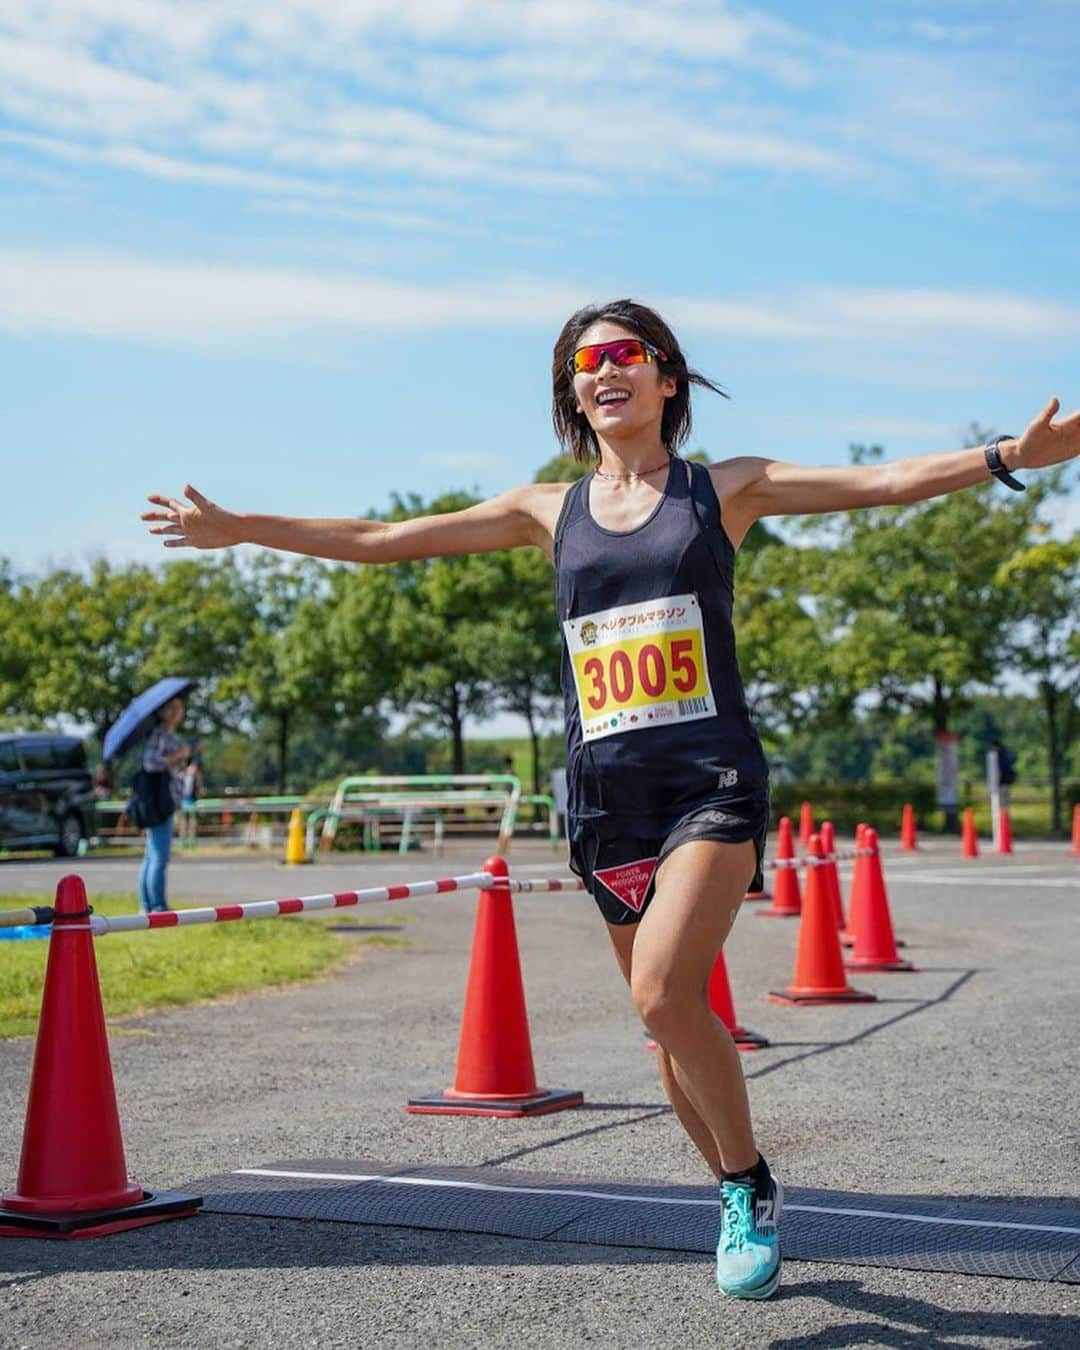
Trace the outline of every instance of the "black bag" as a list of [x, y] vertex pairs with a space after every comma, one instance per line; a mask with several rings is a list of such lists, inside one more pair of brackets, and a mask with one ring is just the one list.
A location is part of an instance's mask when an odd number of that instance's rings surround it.
[[171, 788], [171, 774], [167, 771], [147, 771], [140, 768], [135, 774], [132, 785], [132, 794], [126, 806], [127, 813], [138, 829], [152, 828], [165, 822], [175, 813], [175, 803]]

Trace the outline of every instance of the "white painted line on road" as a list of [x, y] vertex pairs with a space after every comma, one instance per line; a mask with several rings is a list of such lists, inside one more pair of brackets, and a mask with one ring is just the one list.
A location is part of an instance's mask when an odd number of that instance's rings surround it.
[[[543, 1186], [526, 1187], [435, 1178], [333, 1173], [253, 1168], [235, 1170], [232, 1175], [290, 1179], [340, 1181], [362, 1183], [379, 1182], [391, 1185], [479, 1191], [487, 1193], [555, 1196], [715, 1209], [719, 1209], [719, 1200], [704, 1200]], [[854, 1209], [786, 1203], [783, 1209], [799, 1212], [900, 1220], [929, 1224], [1006, 1229], [1080, 1235], [1080, 1227], [1023, 1223], [1008, 1221], [977, 1220], [864, 1209]]]
[[949, 886], [990, 886], [1020, 888], [1025, 890], [1047, 888], [1072, 889], [1080, 896], [1080, 882], [1075, 878], [1046, 878], [991, 876], [981, 875], [977, 877], [950, 873], [926, 873], [915, 876], [909, 875], [888, 878], [890, 884], [935, 884]]

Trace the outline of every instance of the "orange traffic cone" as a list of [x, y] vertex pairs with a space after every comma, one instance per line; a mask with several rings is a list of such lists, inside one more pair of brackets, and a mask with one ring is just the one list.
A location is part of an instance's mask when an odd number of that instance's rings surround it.
[[1076, 803], [1073, 810], [1071, 851], [1073, 856], [1080, 856], [1080, 803]]
[[901, 835], [901, 849], [905, 851], [914, 851], [918, 849], [915, 817], [913, 805], [908, 803], [903, 806], [902, 814]]
[[865, 835], [869, 827], [862, 822], [856, 825], [855, 842], [855, 855], [852, 883], [849, 901], [847, 922], [840, 932], [840, 939], [843, 946], [852, 946], [854, 942], [855, 928], [858, 912], [862, 907], [867, 890], [868, 877], [866, 864], [868, 859], [865, 846]]
[[710, 1006], [730, 1033], [740, 1051], [746, 1051], [767, 1047], [770, 1043], [766, 1037], [740, 1026], [736, 1017], [723, 951], [719, 951], [708, 984], [708, 995]]
[[975, 825], [973, 808], [968, 807], [963, 811], [962, 822], [962, 856], [966, 858], [973, 858], [979, 856], [978, 840]]
[[1013, 851], [1013, 844], [1010, 814], [1008, 808], [1002, 807], [999, 813], [999, 824], [998, 839], [996, 851], [998, 854], [1011, 855]]
[[64, 876], [58, 884], [16, 1191], [3, 1196], [0, 1205], [0, 1235], [24, 1237], [87, 1238], [195, 1213], [202, 1198], [170, 1192], [151, 1193], [128, 1180], [84, 884], [80, 876]]
[[[438, 1093], [408, 1099], [407, 1112], [510, 1117], [547, 1113], [584, 1104], [581, 1091], [539, 1089], [536, 1084], [510, 891], [494, 889], [480, 891], [454, 1086]], [[506, 859], [496, 856], [484, 862], [484, 870], [498, 878], [508, 876]]]
[[915, 971], [914, 965], [899, 958], [890, 915], [876, 831], [868, 828], [864, 834], [864, 846], [869, 855], [866, 859], [866, 894], [857, 916], [857, 926], [854, 931], [854, 950], [846, 963], [849, 969], [880, 971]]
[[800, 814], [799, 843], [801, 849], [805, 850], [814, 831], [814, 826], [812, 806], [809, 801], [803, 801], [801, 805]]
[[810, 858], [793, 982], [783, 990], [769, 992], [770, 1001], [793, 1004], [822, 1004], [875, 1001], [875, 995], [854, 989], [847, 983], [835, 921], [833, 904], [824, 884], [822, 861], [824, 856], [820, 835], [813, 835], [810, 841]]
[[834, 828], [831, 821], [824, 821], [821, 831], [822, 845], [827, 861], [822, 869], [835, 912], [838, 932], [843, 929], [845, 923], [837, 862], [835, 856], [836, 849]]
[[801, 911], [801, 901], [792, 836], [791, 819], [785, 816], [780, 819], [777, 855], [775, 862], [776, 871], [772, 903], [768, 909], [756, 911], [759, 917], [797, 917]]

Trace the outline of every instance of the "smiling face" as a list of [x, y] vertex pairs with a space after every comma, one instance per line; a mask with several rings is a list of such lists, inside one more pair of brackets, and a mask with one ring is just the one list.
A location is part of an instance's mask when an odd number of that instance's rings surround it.
[[[660, 428], [666, 400], [675, 394], [677, 385], [673, 376], [663, 374], [655, 361], [620, 368], [605, 356], [599, 369], [590, 373], [578, 373], [572, 379], [577, 406], [601, 441], [634, 441], [651, 437], [660, 441]], [[590, 326], [582, 335], [577, 345], [581, 347], [628, 338], [637, 340], [640, 335], [606, 318]]]

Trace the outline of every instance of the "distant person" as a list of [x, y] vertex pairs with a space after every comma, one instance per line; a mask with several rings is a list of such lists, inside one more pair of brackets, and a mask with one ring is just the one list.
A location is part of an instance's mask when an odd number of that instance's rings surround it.
[[169, 907], [166, 898], [166, 876], [170, 855], [173, 830], [173, 815], [182, 795], [181, 775], [189, 757], [189, 749], [177, 736], [176, 731], [184, 715], [184, 702], [176, 696], [158, 710], [154, 724], [144, 739], [141, 757], [141, 768], [145, 774], [167, 774], [167, 790], [172, 809], [160, 823], [145, 826], [145, 849], [139, 880], [140, 907], [145, 912], [167, 911]]
[[1016, 781], [1015, 761], [1012, 755], [1000, 740], [996, 739], [991, 742], [991, 750], [995, 751], [997, 756], [1000, 803], [1002, 807], [1008, 808], [1010, 801], [1010, 789]]
[[112, 776], [108, 767], [104, 763], [97, 766], [93, 776], [93, 794], [96, 801], [103, 801], [111, 799], [114, 793], [114, 788]]
[[189, 757], [181, 772], [181, 786], [179, 836], [186, 844], [193, 844], [197, 835], [198, 818], [197, 811], [198, 802], [203, 793], [203, 776], [201, 746], [201, 741], [197, 738], [189, 742]]

